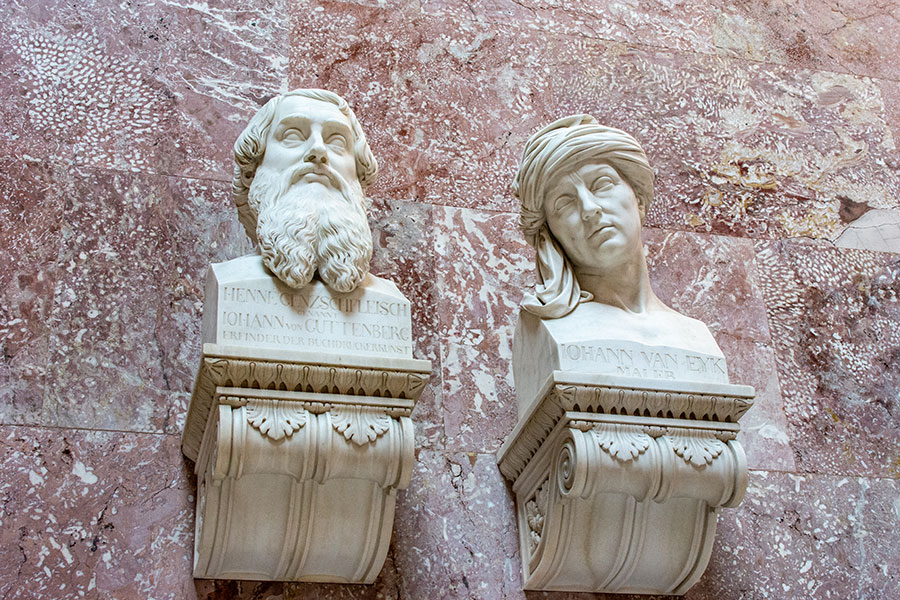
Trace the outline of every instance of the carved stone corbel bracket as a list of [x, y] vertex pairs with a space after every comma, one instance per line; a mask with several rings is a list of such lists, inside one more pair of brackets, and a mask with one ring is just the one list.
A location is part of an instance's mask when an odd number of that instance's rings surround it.
[[632, 378], [554, 371], [498, 454], [500, 471], [512, 482], [516, 500], [525, 589], [660, 594], [683, 594], [704, 572], [712, 549], [718, 508], [738, 506], [747, 487], [747, 463], [736, 437], [740, 427], [735, 423], [751, 405], [753, 388], [728, 384], [696, 383], [640, 382]]
[[419, 360], [354, 357], [354, 364], [324, 364], [321, 356], [279, 351], [277, 359], [261, 349], [248, 350], [206, 344], [190, 407], [183, 442], [184, 454], [195, 460], [198, 483], [194, 576], [202, 578], [371, 583], [381, 570], [389, 545], [397, 490], [408, 487], [414, 462], [414, 430], [409, 416], [428, 379], [431, 363]]

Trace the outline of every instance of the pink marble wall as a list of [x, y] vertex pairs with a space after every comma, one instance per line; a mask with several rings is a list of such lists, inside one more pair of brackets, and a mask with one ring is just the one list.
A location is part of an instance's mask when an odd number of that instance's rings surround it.
[[[570, 112], [588, 112], [639, 137], [658, 171], [658, 191], [645, 234], [654, 286], [671, 306], [707, 322], [728, 356], [732, 379], [755, 386], [759, 395], [741, 433], [752, 469], [747, 497], [741, 508], [723, 511], [709, 570], [687, 598], [900, 598], [900, 299], [900, 62], [900, 9], [896, 3], [798, 0], [793, 2], [420, 0], [338, 1], [8, 0], [0, 15], [0, 598], [212, 598], [575, 599], [588, 595], [522, 593], [512, 500], [493, 455], [516, 420], [509, 349], [517, 304], [532, 281], [532, 254], [520, 236], [510, 184], [524, 140], [537, 126]], [[203, 275], [208, 262], [235, 257], [250, 250], [228, 201], [229, 147], [251, 112], [274, 91], [292, 86], [327, 87], [346, 96], [365, 125], [383, 173], [374, 188], [375, 273], [393, 279], [415, 304], [416, 356], [432, 360], [435, 373], [415, 412], [418, 461], [410, 489], [400, 494], [392, 547], [379, 581], [368, 587], [195, 581], [191, 577], [195, 480], [178, 444], [198, 355]]]

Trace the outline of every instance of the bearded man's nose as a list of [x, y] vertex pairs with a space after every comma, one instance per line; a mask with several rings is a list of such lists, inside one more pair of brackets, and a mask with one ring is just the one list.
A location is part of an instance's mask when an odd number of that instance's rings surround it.
[[326, 150], [321, 142], [314, 145], [307, 153], [305, 160], [308, 162], [323, 164], [328, 164], [328, 159]]

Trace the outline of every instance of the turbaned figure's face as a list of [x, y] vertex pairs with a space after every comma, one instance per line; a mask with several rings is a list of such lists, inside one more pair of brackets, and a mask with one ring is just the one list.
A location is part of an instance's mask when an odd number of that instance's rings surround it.
[[548, 226], [556, 239], [561, 245], [577, 273], [601, 275], [606, 271], [620, 268], [629, 261], [638, 260], [642, 257], [641, 232], [642, 216], [636, 196], [629, 183], [610, 165], [604, 161], [590, 160], [570, 168], [562, 168], [550, 178], [547, 184], [544, 208]]
[[312, 98], [288, 95], [280, 101], [267, 135], [264, 156], [250, 186], [249, 203], [258, 210], [256, 233], [265, 266], [289, 286], [302, 289], [317, 272], [326, 285], [340, 292], [353, 291], [367, 275], [372, 251], [372, 235], [366, 218], [364, 193], [357, 177], [354, 149], [355, 139], [348, 119], [334, 103]]
[[[536, 250], [537, 283], [534, 296], [525, 298], [522, 308], [544, 319], [560, 318], [573, 312], [580, 303], [592, 301], [617, 301], [626, 295], [645, 299], [640, 286], [649, 285], [641, 240], [641, 227], [653, 197], [653, 173], [643, 149], [633, 137], [621, 130], [601, 125], [591, 115], [579, 114], [558, 119], [532, 135], [526, 144], [513, 188], [521, 203], [521, 226], [527, 240]], [[627, 290], [629, 279], [634, 281], [633, 289]]]

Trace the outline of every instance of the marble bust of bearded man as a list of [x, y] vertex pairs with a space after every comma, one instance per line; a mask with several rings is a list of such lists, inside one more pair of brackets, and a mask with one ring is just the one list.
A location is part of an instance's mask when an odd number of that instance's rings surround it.
[[635, 139], [623, 131], [601, 125], [590, 115], [575, 115], [556, 121], [534, 134], [527, 143], [513, 189], [521, 202], [521, 227], [529, 244], [536, 248], [537, 278], [535, 294], [523, 300], [513, 346], [513, 368], [521, 413], [553, 369], [656, 379], [728, 382], [724, 357], [705, 324], [674, 311], [662, 303], [651, 288], [640, 231], [653, 196], [653, 173], [643, 150]]
[[287, 286], [296, 289], [304, 288], [317, 275], [330, 288], [339, 292], [352, 292], [366, 280], [373, 246], [366, 210], [369, 204], [363, 190], [375, 180], [377, 163], [355, 114], [344, 99], [330, 91], [315, 89], [298, 89], [273, 98], [255, 114], [236, 142], [234, 148], [235, 168], [232, 190], [241, 221], [251, 239], [258, 243], [264, 266]]

